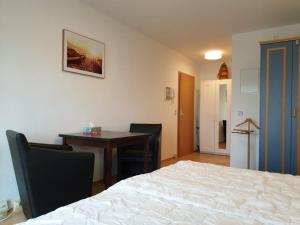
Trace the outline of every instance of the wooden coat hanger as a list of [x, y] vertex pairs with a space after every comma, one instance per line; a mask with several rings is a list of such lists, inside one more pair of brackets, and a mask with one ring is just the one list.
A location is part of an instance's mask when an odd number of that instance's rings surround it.
[[252, 124], [255, 128], [260, 129], [260, 127], [250, 118], [245, 118], [247, 119], [235, 126], [238, 127], [239, 127], [245, 124], [247, 124], [247, 128], [249, 129], [243, 129], [237, 128], [233, 129], [232, 133], [245, 134], [249, 135], [248, 136], [247, 151], [247, 168], [250, 169], [250, 134], [254, 132], [254, 131], [250, 129]]
[[237, 124], [236, 127], [238, 127], [244, 124], [249, 123], [251, 124], [258, 129], [260, 129], [260, 127], [250, 118], [246, 118], [246, 120], [245, 120], [241, 123]]

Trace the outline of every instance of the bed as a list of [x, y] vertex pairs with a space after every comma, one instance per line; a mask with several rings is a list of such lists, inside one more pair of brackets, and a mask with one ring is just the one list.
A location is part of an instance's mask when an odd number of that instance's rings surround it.
[[245, 224], [300, 224], [300, 177], [295, 176], [226, 167], [189, 161], [182, 161], [148, 174], [141, 175], [119, 182], [102, 193], [61, 208], [37, 218], [29, 220], [21, 225], [45, 224], [58, 225], [109, 225], [126, 224], [130, 225], [155, 224], [180, 224], [184, 225], [201, 224], [220, 224], [224, 225]]

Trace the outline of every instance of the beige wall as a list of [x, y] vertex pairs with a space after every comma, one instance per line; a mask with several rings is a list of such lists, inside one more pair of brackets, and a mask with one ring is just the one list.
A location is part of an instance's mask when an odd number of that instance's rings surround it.
[[[177, 95], [178, 71], [182, 71], [196, 76], [199, 71], [198, 65], [194, 62], [153, 40], [101, 14], [81, 1], [63, 0], [44, 1], [34, 0], [21, 1], [15, 0], [0, 0], [0, 28], [1, 32], [0, 45], [0, 108], [1, 112], [0, 121], [0, 199], [18, 199], [19, 197], [10, 155], [5, 135], [5, 129], [14, 129], [25, 133], [29, 140], [38, 142], [59, 143], [58, 133], [79, 131], [91, 121], [101, 126], [106, 130], [129, 130], [129, 122], [163, 123], [162, 142], [162, 159], [173, 156], [177, 151], [177, 118], [176, 114], [177, 104], [177, 98], [172, 102], [164, 102], [164, 87], [168, 85], [174, 87]], [[62, 72], [62, 31], [65, 28], [100, 41], [106, 43], [106, 79], [99, 79]], [[95, 179], [102, 178], [102, 172], [99, 168], [102, 163], [102, 152], [93, 151], [96, 153]]]

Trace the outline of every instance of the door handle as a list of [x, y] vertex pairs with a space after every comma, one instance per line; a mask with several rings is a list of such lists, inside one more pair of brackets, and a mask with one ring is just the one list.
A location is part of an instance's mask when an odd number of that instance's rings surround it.
[[180, 116], [183, 116], [184, 114], [182, 110], [180, 108]]
[[293, 108], [292, 117], [295, 118], [297, 117], [297, 108], [295, 107]]

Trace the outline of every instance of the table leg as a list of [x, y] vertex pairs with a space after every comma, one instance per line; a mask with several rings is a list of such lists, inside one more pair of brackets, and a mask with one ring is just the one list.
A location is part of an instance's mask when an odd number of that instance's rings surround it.
[[107, 142], [106, 146], [104, 150], [104, 181], [106, 188], [110, 187], [112, 184], [112, 153], [113, 147], [112, 149], [112, 144], [111, 142]]
[[147, 137], [144, 144], [144, 173], [150, 172], [149, 171], [149, 138]]

